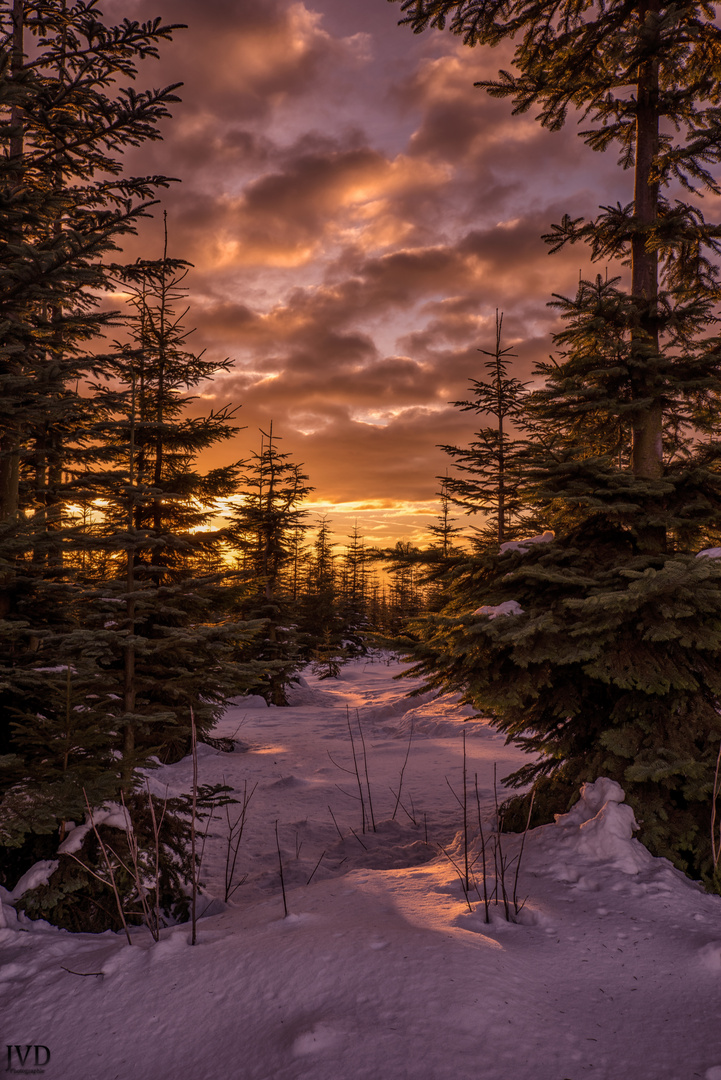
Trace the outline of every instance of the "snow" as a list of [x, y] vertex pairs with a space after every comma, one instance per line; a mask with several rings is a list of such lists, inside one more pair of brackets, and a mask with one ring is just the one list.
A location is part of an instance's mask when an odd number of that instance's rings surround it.
[[524, 612], [520, 604], [514, 600], [510, 600], [497, 605], [484, 605], [476, 609], [472, 614], [477, 615], [485, 615], [492, 619], [501, 616], [505, 616], [509, 615], [514, 616], [523, 614]]
[[[699, 552], [696, 557], [699, 558], [705, 557], [706, 558], [721, 558], [721, 547], [713, 547], [711, 548], [705, 549]], [[720, 1075], [720, 1080], [721, 1080], [721, 1073]]]
[[[501, 905], [486, 923], [477, 828], [472, 830], [471, 859], [476, 886], [467, 899], [449, 857], [462, 866], [463, 743], [473, 822], [477, 822], [474, 783], [477, 774], [487, 849], [492, 847], [493, 768], [503, 777], [525, 759], [453, 698], [405, 697], [414, 681], [396, 682], [399, 664], [358, 662], [346, 666], [338, 679], [319, 680], [307, 673], [291, 708], [231, 706], [213, 734], [236, 742], [232, 754], [206, 747], [199, 761], [200, 783], [227, 782], [240, 794], [256, 784], [238, 857], [238, 880], [248, 875], [228, 904], [222, 903], [227, 824], [222, 810], [211, 823], [205, 849], [198, 945], [190, 946], [188, 925], [167, 927], [156, 945], [144, 928], [134, 929], [131, 948], [120, 934], [71, 934], [15, 914], [6, 891], [0, 893], [7, 926], [0, 930], [0, 1005], [5, 1045], [47, 1045], [46, 1080], [378, 1080], [721, 1080], [721, 1027], [717, 1020], [721, 979], [721, 898], [707, 895], [664, 860], [653, 858], [633, 836], [635, 823], [620, 786], [606, 779], [584, 787], [578, 804], [552, 824], [529, 830], [519, 874], [517, 922], [505, 922]], [[362, 828], [350, 745], [347, 722], [361, 719], [377, 830]], [[154, 770], [154, 782], [172, 795], [190, 788], [191, 761]], [[283, 917], [274, 827], [277, 819], [290, 915]], [[504, 853], [513, 860], [522, 838], [503, 835]], [[394, 820], [399, 777], [407, 754], [401, 803]], [[363, 754], [356, 725], [356, 753]]]
[[47, 884], [50, 877], [59, 865], [57, 860], [42, 860], [34, 864], [18, 881], [8, 897], [10, 901], [19, 899], [25, 892], [42, 885]]
[[[88, 813], [84, 824], [71, 829], [65, 839], [58, 847], [58, 854], [74, 854], [80, 850], [86, 835], [93, 827], [97, 827], [102, 824], [125, 831], [132, 830], [132, 824], [127, 810], [117, 803], [108, 802], [101, 807], [92, 810], [92, 818]], [[33, 886], [25, 886], [30, 889]]]
[[545, 531], [541, 534], [515, 541], [506, 542], [500, 545], [499, 552], [501, 554], [508, 552], [516, 552], [522, 554], [527, 553], [529, 546], [541, 543], [548, 543], [554, 540], [555, 536], [554, 531]]

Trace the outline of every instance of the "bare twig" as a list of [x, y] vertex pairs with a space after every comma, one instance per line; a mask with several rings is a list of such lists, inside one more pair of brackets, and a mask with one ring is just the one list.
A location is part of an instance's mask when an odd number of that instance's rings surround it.
[[396, 815], [400, 802], [402, 788], [405, 770], [408, 762], [414, 730], [415, 717], [412, 717], [409, 739], [405, 757], [403, 765], [401, 769], [399, 780], [399, 786], [395, 805], [392, 817], [392, 820], [395, 820]]
[[494, 859], [497, 856], [496, 862], [497, 884], [500, 883], [501, 893], [503, 900], [506, 920], [510, 922], [510, 914], [509, 903], [505, 883], [505, 877], [506, 867], [501, 840], [502, 819], [499, 810], [497, 791], [497, 763], [494, 762], [494, 799], [496, 819], [496, 824], [494, 854]]
[[717, 847], [715, 831], [717, 812], [717, 801], [719, 796], [720, 790], [721, 750], [721, 743], [720, 745], [716, 763], [712, 799], [711, 826], [711, 834], [713, 861], [714, 869], [717, 868], [721, 859], [721, 824], [719, 827], [719, 839]]
[[450, 783], [448, 776], [446, 774], [445, 780], [448, 787], [459, 806], [462, 808], [463, 804], [458, 796], [455, 792]]
[[363, 849], [366, 851], [368, 850], [367, 846], [366, 846], [352, 827], [350, 827], [353, 834]]
[[464, 727], [463, 732], [463, 816], [464, 850], [465, 886], [467, 893], [470, 888], [469, 863], [468, 834], [467, 793], [467, 785], [466, 730]]
[[340, 840], [343, 841], [343, 835], [338, 825], [334, 815], [331, 807], [328, 804], [328, 807], [330, 814], [339, 836]]
[[346, 772], [350, 775], [355, 775], [354, 769], [353, 771], [345, 767], [335, 760], [328, 749], [327, 754], [332, 763], [338, 768], [342, 771]]
[[[99, 845], [107, 869], [110, 877], [110, 884], [113, 890], [120, 920], [125, 932], [128, 944], [132, 946], [132, 942], [122, 905], [112, 865], [105, 845], [96, 826], [85, 788], [82, 789], [91, 825]], [[107, 884], [109, 883], [99, 875], [85, 867], [93, 876]], [[81, 866], [85, 866], [80, 859], [73, 855], [75, 859]]]
[[[121, 864], [133, 880], [144, 923], [150, 931], [154, 941], [158, 942], [160, 934], [160, 924], [158, 894], [159, 890], [159, 847], [158, 838], [156, 832], [156, 844], [158, 848], [158, 860], [155, 877], [156, 903], [151, 907], [148, 901], [148, 891], [144, 881], [141, 867], [140, 850], [137, 837], [132, 827], [130, 816], [125, 803], [124, 794], [121, 789], [121, 800], [125, 816], [126, 828], [126, 840], [130, 857], [132, 868], [128, 868], [121, 860]], [[155, 818], [153, 813], [153, 821], [155, 825]], [[154, 917], [157, 911], [157, 919]]]
[[519, 907], [517, 897], [517, 890], [519, 873], [527, 834], [529, 830], [535, 795], [535, 787], [531, 793], [528, 815], [517, 860], [513, 892], [513, 902], [516, 915], [518, 915], [525, 902]]
[[347, 715], [347, 723], [351, 744], [355, 773], [357, 781], [361, 806], [362, 824], [362, 832], [366, 833], [366, 822], [365, 803], [360, 775], [358, 765], [352, 728], [348, 706], [346, 709]]
[[167, 784], [160, 822], [156, 817], [155, 810], [148, 779], [146, 777], [146, 787], [153, 831], [155, 863], [154, 886], [155, 895], [154, 916], [154, 924], [159, 934], [161, 924], [160, 905], [160, 833], [167, 808], [168, 788]]
[[320, 864], [326, 853], [325, 849], [321, 854], [311, 874], [306, 883], [306, 886], [310, 884], [314, 876], [320, 865]]
[[465, 884], [463, 872], [440, 843], [438, 846], [440, 850], [450, 862], [459, 878], [461, 885], [469, 911], [472, 912], [473, 910]]
[[486, 855], [485, 839], [482, 821], [479, 790], [478, 789], [478, 776], [475, 772], [475, 788], [477, 807], [479, 832], [481, 844], [483, 882], [483, 900], [485, 909], [486, 923], [490, 923], [489, 908], [489, 903], [487, 887], [487, 878]]
[[198, 775], [197, 740], [197, 731], [192, 704], [190, 708], [191, 732], [192, 767], [191, 847], [191, 879], [192, 885], [191, 918], [192, 923], [191, 936], [191, 945], [195, 945], [197, 938], [197, 884], [196, 849], [196, 819]]
[[[414, 826], [418, 824], [412, 813], [408, 811], [408, 810], [403, 803], [397, 800], [396, 806], [400, 805], [400, 807], [404, 812]], [[389, 789], [395, 797], [396, 793], [393, 788], [389, 786]]]
[[368, 762], [365, 738], [360, 719], [359, 710], [356, 708], [357, 722], [362, 744], [364, 767], [369, 809], [373, 831], [376, 832], [376, 825], [374, 815], [368, 769]]
[[225, 806], [227, 828], [226, 833], [225, 888], [225, 902], [227, 903], [235, 892], [245, 881], [245, 877], [239, 882], [234, 885], [233, 881], [239, 849], [245, 826], [248, 807], [257, 787], [257, 782], [248, 795], [247, 786], [247, 779], [244, 783], [243, 799], [240, 812], [235, 821], [231, 822], [228, 802]]
[[279, 865], [279, 873], [283, 900], [284, 912], [286, 918], [289, 913], [288, 911], [284, 879], [282, 859], [278, 833], [278, 821], [276, 818], [275, 825], [275, 833], [277, 850]]

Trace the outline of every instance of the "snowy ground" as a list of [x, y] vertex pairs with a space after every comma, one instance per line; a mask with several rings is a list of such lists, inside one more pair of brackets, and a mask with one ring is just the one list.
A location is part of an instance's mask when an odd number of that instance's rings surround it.
[[[479, 859], [474, 869], [479, 889], [466, 901], [457, 876], [439, 844], [459, 863], [463, 860], [462, 812], [449, 786], [462, 793], [462, 730], [465, 725], [474, 859], [478, 852], [474, 776], [477, 772], [484, 822], [491, 827], [494, 762], [504, 777], [520, 758], [481, 723], [461, 724], [465, 713], [450, 701], [404, 700], [409, 684], [393, 682], [397, 665], [355, 663], [330, 683], [309, 678], [289, 709], [240, 706], [229, 709], [216, 734], [236, 740], [233, 754], [202, 747], [200, 781], [254, 790], [235, 879], [246, 878], [227, 905], [222, 903], [226, 842], [223, 816], [212, 823], [204, 854], [203, 878], [213, 903], [199, 925], [199, 944], [190, 947], [188, 926], [169, 927], [156, 945], [144, 929], [135, 930], [133, 948], [120, 935], [72, 935], [39, 923], [18, 922], [6, 904], [7, 928], [0, 931], [0, 1071], [42, 1071], [48, 1080], [476, 1080], [721, 1080], [721, 899], [705, 894], [631, 838], [630, 812], [611, 782], [599, 782], [565, 821], [529, 832], [517, 892], [526, 902], [514, 924], [494, 912], [490, 926], [485, 922]], [[338, 767], [353, 768], [345, 708], [362, 720], [377, 830], [362, 833], [356, 779]], [[153, 774], [158, 790], [188, 790], [191, 771], [189, 759]], [[275, 836], [277, 820], [290, 915], [284, 918]], [[411, 727], [413, 735], [397, 816], [391, 820]], [[22, 1070], [16, 1050], [5, 1047], [31, 1048]], [[519, 840], [508, 838], [510, 856]]]

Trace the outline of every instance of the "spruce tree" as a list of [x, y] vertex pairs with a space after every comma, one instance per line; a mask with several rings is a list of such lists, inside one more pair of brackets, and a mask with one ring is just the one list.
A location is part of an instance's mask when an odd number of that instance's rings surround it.
[[335, 672], [338, 664], [345, 658], [343, 622], [339, 608], [338, 578], [329, 522], [326, 516], [319, 521], [308, 562], [306, 579], [300, 600], [298, 621], [299, 639], [304, 658], [316, 661], [324, 674]]
[[156, 20], [142, 24], [126, 20], [116, 27], [105, 23], [94, 0], [15, 0], [0, 6], [0, 138], [4, 146], [0, 161], [0, 560], [0, 791], [1, 843], [15, 845], [63, 830], [65, 819], [83, 816], [83, 786], [93, 801], [101, 801], [118, 782], [116, 727], [110, 695], [98, 665], [96, 642], [74, 577], [81, 556], [71, 506], [78, 496], [79, 477], [98, 456], [94, 430], [103, 409], [89, 403], [84, 382], [103, 369], [105, 360], [94, 337], [117, 316], [100, 305], [113, 273], [112, 261], [124, 235], [134, 232], [168, 178], [123, 176], [122, 149], [160, 137], [158, 126], [177, 100], [175, 87], [139, 92], [123, 84], [136, 78], [140, 61], [157, 56], [159, 44], [170, 39], [175, 28]]
[[444, 494], [468, 515], [485, 514], [486, 524], [476, 529], [478, 542], [482, 545], [495, 542], [501, 544], [517, 535], [523, 510], [522, 483], [520, 460], [523, 443], [518, 437], [517, 426], [522, 423], [523, 401], [526, 385], [510, 374], [511, 358], [517, 355], [502, 346], [503, 315], [496, 311], [496, 341], [494, 351], [478, 350], [490, 359], [483, 364], [490, 378], [486, 380], [471, 380], [472, 399], [453, 402], [457, 408], [493, 418], [493, 425], [479, 428], [468, 448], [445, 444], [440, 447], [455, 461], [456, 474], [444, 479]]
[[[102, 502], [102, 524], [88, 538], [89, 545], [115, 554], [115, 573], [96, 581], [88, 574], [84, 582], [94, 588], [86, 617], [97, 621], [96, 639], [106, 650], [103, 668], [116, 673], [122, 702], [121, 724], [124, 785], [132, 788], [134, 768], [152, 752], [165, 758], [185, 754], [190, 744], [190, 707], [200, 736], [205, 736], [228, 697], [246, 690], [251, 676], [242, 663], [242, 644], [252, 631], [230, 613], [242, 589], [227, 560], [227, 533], [212, 522], [238, 485], [238, 466], [233, 464], [202, 473], [195, 462], [201, 452], [238, 434], [232, 406], [200, 416], [192, 415], [193, 389], [230, 365], [210, 361], [188, 349], [189, 331], [185, 329], [187, 263], [167, 256], [167, 230], [163, 257], [155, 262], [143, 260], [123, 269], [118, 285], [128, 296], [130, 342], [120, 343], [109, 369], [114, 384], [95, 387], [95, 402], [109, 398], [105, 443], [111, 458], [106, 472], [84, 479], [88, 499]], [[118, 383], [125, 391], [115, 410]]]
[[721, 156], [721, 34], [707, 5], [648, 2], [632, 6], [616, 2], [586, 5], [515, 0], [401, 0], [415, 30], [447, 24], [470, 45], [493, 45], [515, 36], [514, 70], [482, 84], [492, 95], [513, 98], [516, 113], [536, 107], [541, 124], [557, 130], [574, 108], [584, 117], [584, 142], [597, 152], [619, 145], [621, 166], [633, 168], [633, 199], [625, 205], [607, 206], [591, 221], [565, 217], [546, 238], [554, 249], [582, 241], [593, 259], [630, 264], [630, 275], [581, 281], [575, 298], [556, 297], [565, 325], [555, 339], [560, 357], [538, 369], [546, 384], [527, 403], [535, 438], [525, 467], [529, 505], [548, 531], [543, 543], [510, 543], [500, 555], [488, 555], [458, 576], [447, 611], [426, 629], [416, 651], [417, 667], [437, 686], [458, 688], [535, 758], [513, 778], [520, 784], [536, 779], [551, 809], [562, 810], [579, 782], [607, 774], [622, 783], [642, 825], [642, 837], [653, 852], [669, 856], [683, 869], [713, 881], [709, 831], [714, 765], [721, 736], [721, 572], [715, 558], [695, 556], [716, 542], [721, 518], [717, 409], [721, 387], [721, 343], [715, 333], [720, 227], [706, 223], [695, 195], [721, 192], [711, 169]]
[[293, 586], [286, 573], [294, 564], [299, 534], [307, 528], [304, 500], [313, 489], [307, 483], [308, 477], [289, 454], [279, 449], [280, 436], [274, 434], [272, 423], [267, 433], [262, 431], [260, 448], [249, 461], [243, 463], [239, 484], [240, 501], [233, 513], [233, 521], [229, 531], [242, 580], [246, 583], [246, 594], [239, 606], [244, 618], [262, 621], [264, 628], [254, 641], [253, 657], [258, 669], [258, 678], [254, 690], [266, 697], [270, 704], [286, 704], [285, 687], [290, 677], [302, 664], [295, 620], [297, 614], [293, 600]]
[[365, 636], [369, 628], [368, 621], [368, 584], [371, 553], [366, 547], [364, 539], [355, 521], [352, 532], [348, 537], [349, 542], [341, 558], [338, 605], [339, 615], [343, 629], [344, 644], [351, 654], [362, 654], [366, 651]]

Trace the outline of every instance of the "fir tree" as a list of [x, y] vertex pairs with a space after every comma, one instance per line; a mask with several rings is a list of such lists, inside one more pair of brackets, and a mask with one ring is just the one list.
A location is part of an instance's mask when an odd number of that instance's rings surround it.
[[441, 490], [437, 494], [441, 505], [441, 509], [434, 524], [429, 526], [429, 530], [433, 538], [432, 549], [438, 553], [438, 557], [441, 563], [445, 564], [453, 557], [455, 547], [454, 540], [462, 531], [455, 525], [451, 515], [450, 505], [452, 501], [450, 493], [450, 478], [447, 472], [445, 476], [440, 478], [441, 484]]
[[[716, 265], [721, 229], [704, 221], [693, 192], [721, 193], [711, 168], [721, 157], [721, 32], [703, 4], [590, 5], [469, 0], [402, 0], [413, 28], [449, 25], [470, 44], [494, 44], [516, 35], [515, 71], [482, 84], [493, 95], [513, 98], [517, 112], [537, 106], [541, 123], [554, 130], [562, 125], [570, 108], [580, 109], [589, 126], [580, 135], [594, 151], [619, 144], [622, 165], [634, 169], [633, 202], [603, 209], [593, 221], [566, 218], [546, 237], [554, 249], [577, 242], [587, 243], [591, 258], [631, 263], [629, 288], [618, 278], [581, 281], [576, 298], [556, 298], [566, 325], [556, 338], [560, 359], [539, 369], [546, 382], [528, 403], [535, 439], [526, 467], [527, 493], [534, 514], [549, 530], [543, 543], [515, 543], [499, 556], [482, 558], [457, 577], [448, 610], [427, 629], [415, 655], [433, 684], [462, 689], [477, 706], [492, 713], [502, 731], [537, 756], [514, 776], [516, 784], [539, 778], [551, 809], [561, 809], [578, 782], [606, 774], [622, 782], [642, 824], [647, 846], [711, 881], [709, 826], [713, 770], [721, 732], [721, 574], [715, 559], [694, 557], [717, 536], [721, 518], [718, 428], [711, 415], [721, 392], [721, 344], [713, 332], [719, 289]], [[517, 614], [500, 616], [492, 609], [512, 599]], [[692, 192], [690, 200], [670, 199], [685, 187]]]
[[367, 602], [370, 553], [366, 547], [364, 538], [361, 534], [356, 521], [352, 532], [348, 537], [349, 542], [342, 556], [339, 587], [339, 615], [343, 628], [344, 643], [351, 653], [361, 654], [365, 652], [364, 636], [368, 629], [368, 607]]
[[336, 562], [328, 519], [324, 516], [319, 522], [308, 562], [306, 579], [299, 605], [299, 639], [305, 659], [320, 659], [318, 650], [322, 650], [323, 658], [342, 656], [343, 644], [343, 625], [340, 613]]
[[259, 679], [255, 690], [277, 705], [286, 703], [284, 688], [293, 672], [302, 665], [295, 627], [287, 624], [293, 620], [292, 591], [284, 577], [285, 571], [293, 564], [298, 535], [306, 526], [303, 501], [313, 489], [307, 483], [308, 477], [289, 455], [278, 448], [280, 437], [274, 434], [271, 424], [268, 433], [261, 431], [261, 447], [244, 466], [245, 470], [240, 479], [240, 503], [234, 512], [230, 531], [242, 578], [247, 584], [247, 594], [240, 607], [245, 618], [264, 621], [264, 630], [256, 639], [254, 658], [259, 668]]
[[458, 474], [445, 479], [444, 491], [453, 503], [470, 515], [482, 512], [487, 516], [487, 523], [477, 531], [480, 544], [503, 543], [517, 534], [523, 506], [520, 460], [522, 441], [515, 437], [511, 425], [521, 423], [525, 385], [509, 373], [510, 359], [516, 355], [508, 348], [502, 348], [502, 329], [503, 315], [496, 312], [496, 341], [494, 351], [478, 350], [490, 358], [484, 365], [491, 380], [471, 380], [472, 399], [453, 402], [459, 409], [494, 418], [494, 425], [480, 428], [468, 448], [446, 445], [440, 447], [453, 458]]
[[[230, 364], [209, 361], [189, 350], [184, 325], [188, 263], [167, 257], [167, 231], [163, 258], [156, 262], [140, 261], [124, 269], [119, 285], [128, 291], [130, 343], [120, 345], [111, 368], [115, 381], [126, 388], [122, 406], [104, 432], [114, 467], [94, 480], [84, 477], [89, 498], [103, 500], [102, 528], [94, 530], [90, 543], [116, 554], [115, 573], [95, 584], [96, 593], [87, 617], [98, 620], [97, 637], [108, 649], [104, 667], [122, 672], [123, 777], [126, 787], [131, 787], [135, 762], [152, 752], [164, 756], [186, 753], [190, 738], [189, 709], [193, 707], [199, 736], [206, 734], [228, 696], [246, 689], [252, 676], [232, 655], [252, 631], [230, 615], [241, 589], [225, 562], [227, 534], [212, 523], [238, 485], [237, 464], [201, 473], [194, 462], [204, 449], [235, 437], [234, 410], [229, 406], [204, 416], [191, 416], [192, 390]], [[104, 388], [96, 386], [95, 401], [102, 400]], [[116, 393], [106, 388], [111, 410]], [[117, 620], [117, 602], [122, 603], [123, 619]]]
[[154, 22], [106, 26], [94, 1], [15, 0], [0, 7], [0, 134], [4, 152], [0, 157], [0, 326], [0, 617], [0, 735], [2, 844], [21, 844], [24, 837], [62, 832], [65, 819], [83, 815], [83, 785], [92, 800], [101, 800], [119, 779], [112, 747], [117, 748], [117, 727], [98, 661], [97, 643], [75, 583], [77, 533], [67, 507], [77, 496], [76, 479], [97, 456], [92, 425], [101, 419], [102, 407], [90, 409], [82, 385], [103, 367], [104, 359], [90, 342], [117, 314], [98, 309], [113, 268], [110, 261], [123, 236], [134, 231], [167, 178], [122, 176], [122, 149], [159, 137], [158, 125], [177, 98], [172, 87], [142, 93], [117, 85], [136, 76], [140, 60], [154, 56], [176, 27]]

